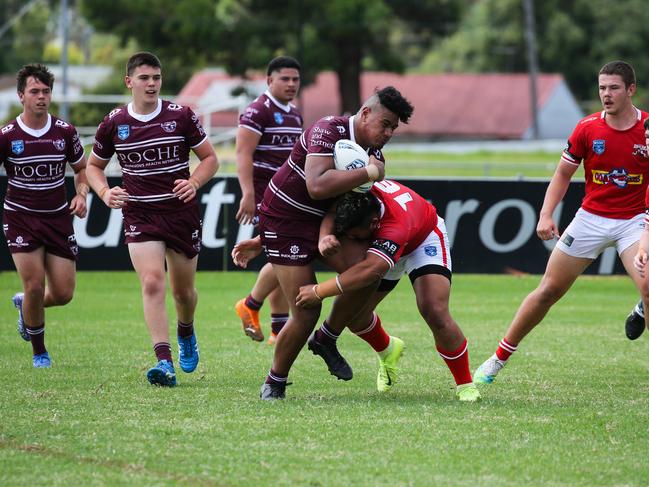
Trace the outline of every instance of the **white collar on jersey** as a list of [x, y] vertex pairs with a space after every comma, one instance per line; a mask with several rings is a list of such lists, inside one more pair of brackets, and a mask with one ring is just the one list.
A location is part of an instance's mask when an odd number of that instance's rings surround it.
[[145, 115], [139, 114], [134, 111], [133, 103], [131, 102], [127, 105], [127, 109], [130, 116], [141, 122], [147, 122], [151, 120], [160, 114], [162, 107], [162, 101], [159, 97], [158, 101], [157, 108], [151, 113]]
[[47, 116], [47, 120], [46, 124], [43, 128], [36, 130], [29, 127], [23, 122], [20, 115], [16, 117], [17, 123], [22, 130], [31, 136], [39, 138], [45, 134], [50, 130], [51, 126], [51, 116], [48, 112]]
[[291, 108], [291, 104], [289, 103], [287, 104], [283, 104], [277, 100], [277, 99], [272, 96], [269, 90], [266, 90], [264, 94], [277, 106], [281, 109], [287, 113], [290, 112]]
[[[642, 116], [642, 112], [636, 107], [633, 108], [636, 110], [637, 118], [637, 120], [641, 120]], [[606, 117], [606, 112], [603, 110], [601, 113], [600, 117], [601, 119], [605, 119]]]
[[349, 139], [354, 142], [356, 142], [355, 138], [354, 127], [354, 121], [355, 115], [351, 115], [348, 120], [349, 126], [349, 132], [350, 136]]

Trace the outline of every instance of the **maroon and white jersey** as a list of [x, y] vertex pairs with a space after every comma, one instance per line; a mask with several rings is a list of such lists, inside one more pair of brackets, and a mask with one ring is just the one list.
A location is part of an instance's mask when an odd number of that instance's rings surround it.
[[[319, 222], [333, 203], [335, 198], [315, 200], [310, 197], [306, 186], [305, 165], [307, 155], [332, 157], [335, 144], [338, 140], [345, 139], [355, 141], [353, 122], [355, 116], [331, 116], [321, 119], [303, 132], [287, 160], [272, 179], [266, 191], [259, 211], [269, 217], [304, 221]], [[385, 161], [381, 149], [371, 148], [367, 151], [381, 161]]]
[[27, 127], [19, 116], [0, 129], [0, 163], [5, 165], [8, 178], [8, 187], [4, 203], [4, 210], [41, 214], [56, 214], [69, 212], [65, 189], [65, 168], [66, 162], [73, 166], [82, 161], [84, 154], [77, 131], [72, 125], [48, 114], [48, 121], [42, 129], [36, 130]]
[[274, 174], [288, 158], [295, 143], [298, 139], [302, 131], [302, 117], [296, 106], [291, 103], [287, 104], [282, 104], [267, 91], [252, 102], [246, 109], [239, 119], [239, 126], [252, 131], [260, 135], [260, 139], [253, 155], [253, 164], [254, 172], [266, 176], [267, 180], [271, 179]]
[[186, 204], [182, 202], [173, 194], [174, 180], [189, 178], [189, 151], [206, 140], [206, 135], [197, 117], [190, 108], [159, 99], [157, 109], [150, 114], [142, 115], [135, 113], [132, 104], [116, 108], [108, 114], [98, 128], [92, 153], [100, 159], [109, 160], [115, 152], [123, 174], [123, 186], [129, 195], [128, 209], [159, 212], [176, 210], [197, 204], [196, 198]]

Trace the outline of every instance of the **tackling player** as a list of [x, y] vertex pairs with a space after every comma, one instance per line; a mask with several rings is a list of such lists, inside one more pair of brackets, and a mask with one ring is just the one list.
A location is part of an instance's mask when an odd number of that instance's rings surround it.
[[[299, 89], [301, 65], [294, 59], [287, 56], [280, 56], [270, 61], [267, 70], [268, 90], [251, 103], [240, 117], [236, 140], [237, 173], [242, 192], [242, 197], [236, 217], [239, 224], [258, 223], [257, 211], [270, 180], [287, 159], [302, 130], [302, 118], [298, 109], [291, 102], [297, 95]], [[261, 270], [254, 286], [249, 295], [236, 303], [235, 309], [242, 322], [244, 333], [256, 341], [263, 341], [264, 337], [259, 320], [259, 311], [266, 297], [269, 298], [271, 310], [271, 334], [267, 343], [274, 344], [277, 335], [288, 319], [289, 306], [279, 286], [271, 264], [267, 263]]]
[[[349, 326], [350, 330], [359, 335], [374, 334], [373, 340], [367, 340], [378, 354], [380, 365], [377, 381], [378, 390], [382, 392], [390, 389], [397, 379], [396, 363], [384, 361], [393, 349], [403, 349], [403, 342], [395, 337], [389, 337], [380, 326], [380, 321], [374, 310], [396, 285], [404, 273], [408, 274], [415, 293], [419, 312], [426, 321], [434, 336], [438, 353], [447, 364], [456, 382], [456, 395], [460, 401], [473, 402], [480, 399], [480, 395], [471, 378], [467, 340], [451, 315], [448, 307], [451, 283], [451, 256], [444, 220], [437, 215], [436, 208], [408, 187], [390, 180], [375, 182], [369, 193], [348, 193], [337, 203], [335, 218], [335, 235], [370, 242], [365, 259], [334, 278], [315, 285], [302, 286], [296, 300], [297, 306], [307, 308], [320, 305], [323, 299], [379, 284], [377, 290], [360, 310]], [[338, 317], [335, 307], [326, 322], [328, 328], [340, 334], [349, 320]]]
[[[193, 372], [198, 364], [199, 352], [194, 329], [194, 316], [197, 300], [197, 293], [194, 285], [198, 254], [201, 247], [201, 223], [196, 195], [199, 188], [211, 179], [218, 168], [218, 162], [212, 146], [192, 109], [159, 99], [159, 94], [162, 82], [161, 63], [153, 54], [142, 52], [132, 55], [126, 66], [125, 84], [132, 92], [132, 102], [111, 111], [97, 129], [95, 144], [88, 165], [88, 179], [93, 189], [108, 207], [122, 210], [124, 221], [124, 233], [131, 260], [141, 284], [145, 319], [158, 363], [147, 371], [147, 378], [152, 385], [176, 386], [176, 377], [172, 359], [165, 299], [165, 262], [177, 313], [177, 331], [180, 367], [185, 372]], [[124, 189], [119, 186], [109, 187], [104, 170], [114, 153], [122, 168]], [[190, 148], [200, 161], [190, 176], [189, 159]]]
[[632, 98], [636, 91], [636, 80], [633, 68], [624, 61], [612, 61], [602, 67], [598, 75], [599, 95], [604, 110], [592, 114], [580, 121], [569, 138], [568, 143], [546, 192], [537, 227], [537, 234], [543, 241], [559, 237], [559, 231], [553, 217], [554, 211], [566, 192], [573, 175], [583, 161], [586, 182], [585, 195], [581, 207], [554, 247], [539, 286], [525, 298], [494, 354], [475, 371], [474, 381], [484, 383], [492, 383], [526, 335], [541, 321], [552, 306], [568, 291], [579, 275], [608, 247], [615, 247], [624, 267], [638, 289], [642, 291], [642, 278], [634, 269], [633, 261], [644, 226], [645, 193], [649, 176], [649, 163], [643, 122], [649, 115], [633, 105]]
[[[3, 229], [11, 255], [23, 285], [23, 291], [13, 296], [13, 304], [18, 310], [18, 331], [24, 340], [31, 341], [34, 368], [50, 368], [51, 358], [45, 346], [45, 307], [64, 305], [72, 300], [75, 287], [75, 276], [78, 248], [73, 229], [72, 216], [85, 217], [88, 188], [85, 172], [86, 162], [78, 133], [72, 125], [49, 114], [54, 77], [44, 65], [31, 64], [23, 67], [17, 74], [17, 92], [24, 111], [0, 130], [0, 163], [5, 165], [8, 178], [8, 187], [4, 202], [3, 217]], [[76, 193], [70, 204], [66, 203], [65, 172], [66, 162], [73, 168]]]

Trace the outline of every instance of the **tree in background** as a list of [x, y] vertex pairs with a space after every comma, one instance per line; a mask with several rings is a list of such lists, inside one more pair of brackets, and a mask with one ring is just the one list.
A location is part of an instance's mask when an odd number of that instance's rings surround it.
[[45, 46], [53, 27], [50, 21], [52, 10], [48, 1], [43, 0], [37, 3], [23, 15], [18, 18], [17, 14], [25, 4], [25, 0], [1, 0], [0, 5], [0, 28], [13, 20], [15, 23], [5, 31], [0, 39], [0, 73], [15, 74], [21, 66], [28, 63], [42, 61]]
[[459, 18], [464, 2], [448, 0], [331, 0], [324, 2], [317, 0], [289, 0], [282, 2], [265, 0], [113, 0], [107, 9], [105, 0], [82, 0], [82, 13], [97, 31], [116, 33], [124, 42], [133, 37], [143, 49], [151, 50], [160, 56], [164, 65], [166, 90], [177, 92], [196, 70], [209, 65], [222, 65], [232, 74], [244, 75], [250, 69], [263, 69], [271, 57], [280, 54], [289, 54], [298, 58], [305, 68], [304, 73], [307, 83], [318, 71], [330, 69], [337, 73], [342, 102], [341, 111], [355, 112], [360, 104], [360, 72], [364, 66], [400, 72], [406, 68], [407, 57], [400, 50], [399, 39], [414, 36], [429, 44], [449, 33]]

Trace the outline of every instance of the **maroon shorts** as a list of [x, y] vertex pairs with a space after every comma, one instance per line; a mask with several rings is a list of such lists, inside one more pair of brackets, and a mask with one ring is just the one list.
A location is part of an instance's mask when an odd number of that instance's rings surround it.
[[269, 217], [263, 214], [259, 216], [259, 229], [261, 240], [268, 262], [280, 265], [295, 266], [306, 266], [315, 259], [319, 257], [318, 242], [320, 222], [302, 222]]
[[74, 233], [71, 214], [49, 215], [36, 215], [15, 211], [3, 210], [3, 228], [9, 249], [11, 253], [24, 253], [31, 252], [41, 247], [48, 253], [71, 260], [76, 261], [79, 250]]
[[125, 241], [127, 244], [131, 243], [153, 241], [163, 241], [167, 247], [179, 253], [185, 254], [190, 260], [200, 252], [202, 235], [201, 230], [201, 222], [198, 207], [193, 205], [192, 207], [178, 211], [167, 213], [159, 213], [139, 211], [135, 212], [123, 211], [123, 220]]

